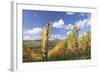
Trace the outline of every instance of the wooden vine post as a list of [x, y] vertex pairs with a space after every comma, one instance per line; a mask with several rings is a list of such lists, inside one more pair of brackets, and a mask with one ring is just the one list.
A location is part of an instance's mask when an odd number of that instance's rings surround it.
[[49, 39], [51, 35], [51, 31], [52, 23], [50, 22], [49, 21], [48, 26], [43, 28], [42, 37], [42, 46], [41, 50], [42, 56], [43, 61], [47, 61], [48, 59], [48, 45]]

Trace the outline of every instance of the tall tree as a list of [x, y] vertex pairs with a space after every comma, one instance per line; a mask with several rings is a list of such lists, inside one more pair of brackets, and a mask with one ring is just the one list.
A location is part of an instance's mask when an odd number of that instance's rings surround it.
[[78, 47], [78, 29], [75, 25], [69, 34], [67, 40], [67, 41], [68, 46], [67, 44], [68, 48], [69, 49], [74, 53], [75, 53], [77, 60], [79, 58]]
[[91, 50], [91, 36], [90, 32], [87, 32], [83, 34], [82, 37], [79, 38], [79, 47], [84, 54], [85, 56], [86, 54], [87, 58], [90, 58]]

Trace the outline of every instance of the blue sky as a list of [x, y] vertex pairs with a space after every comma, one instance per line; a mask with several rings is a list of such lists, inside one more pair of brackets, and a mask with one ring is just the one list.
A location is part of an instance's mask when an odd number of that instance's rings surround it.
[[81, 35], [82, 34], [91, 30], [91, 15], [90, 13], [74, 12], [64, 12], [48, 11], [44, 11], [28, 10], [23, 10], [22, 18], [23, 22], [22, 20], [23, 26], [23, 36], [24, 40], [34, 40], [41, 39], [41, 35], [43, 27], [46, 26], [47, 26], [48, 22], [51, 21], [53, 26], [52, 27], [51, 39], [63, 39], [67, 36], [71, 29], [72, 29], [73, 25], [78, 26], [76, 27], [80, 28], [79, 34]]

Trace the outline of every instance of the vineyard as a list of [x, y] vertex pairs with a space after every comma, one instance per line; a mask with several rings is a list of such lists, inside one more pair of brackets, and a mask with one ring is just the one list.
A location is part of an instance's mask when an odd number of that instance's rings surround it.
[[66, 35], [66, 38], [62, 40], [61, 39], [49, 40], [47, 41], [46, 31], [47, 29], [44, 30], [42, 35], [42, 39], [40, 40], [23, 40], [23, 62], [34, 62], [49, 61], [55, 61], [70, 60], [80, 60], [91, 59], [91, 33], [89, 32], [84, 33], [86, 34], [81, 34], [81, 36], [79, 36], [79, 30], [75, 25], [68, 35]]

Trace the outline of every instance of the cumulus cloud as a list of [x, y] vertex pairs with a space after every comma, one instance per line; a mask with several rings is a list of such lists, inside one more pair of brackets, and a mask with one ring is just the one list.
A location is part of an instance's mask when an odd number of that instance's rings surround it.
[[63, 19], [60, 19], [60, 20], [53, 22], [53, 27], [58, 28], [63, 28], [65, 23], [64, 23]]
[[87, 26], [90, 26], [91, 24], [91, 20], [87, 18], [87, 19], [77, 21], [75, 24], [79, 29], [81, 29]]
[[80, 13], [81, 16], [87, 16], [87, 18], [82, 20], [80, 20], [75, 23], [77, 27], [81, 29], [87, 26], [90, 26], [91, 24], [91, 14], [84, 13]]
[[[74, 25], [72, 24], [65, 24], [64, 20], [62, 19], [59, 20], [55, 22], [53, 22], [53, 27], [56, 28], [62, 28], [68, 30], [74, 29], [73, 28]], [[79, 20], [75, 22], [75, 26], [76, 26], [80, 29], [87, 27], [85, 26], [90, 26], [91, 25], [91, 21], [90, 17], [87, 18], [82, 20], [82, 19]]]
[[86, 24], [87, 20], [86, 19], [84, 20], [80, 20], [76, 22], [76, 26], [79, 28], [84, 28], [84, 27]]
[[63, 19], [61, 19], [55, 22], [53, 22], [53, 27], [56, 28], [63, 28], [67, 30], [69, 30], [73, 28], [73, 25], [71, 24], [66, 25]]
[[35, 28], [23, 31], [23, 34], [24, 40], [36, 40], [41, 39], [42, 29], [43, 28], [37, 28], [39, 27]]
[[69, 24], [64, 27], [64, 28], [68, 30], [70, 30], [74, 27], [73, 26], [72, 24]]
[[40, 28], [36, 27], [38, 28], [34, 28], [26, 31], [26, 33], [35, 35], [40, 34], [41, 34], [42, 30], [42, 28]]

